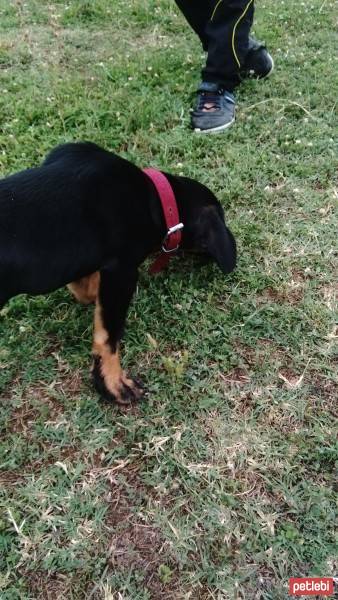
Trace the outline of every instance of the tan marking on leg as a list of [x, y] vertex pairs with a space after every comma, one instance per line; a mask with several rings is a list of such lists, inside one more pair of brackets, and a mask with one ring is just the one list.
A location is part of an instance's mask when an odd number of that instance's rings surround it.
[[98, 293], [99, 286], [100, 280], [100, 276], [99, 272], [96, 272], [80, 279], [67, 285], [67, 286], [70, 291], [80, 303], [86, 304], [95, 303]]
[[131, 379], [127, 378], [120, 364], [119, 350], [113, 353], [108, 343], [108, 333], [104, 326], [102, 319], [100, 302], [97, 300], [95, 309], [94, 322], [93, 354], [100, 357], [100, 370], [106, 387], [109, 393], [113, 395], [118, 403], [123, 404], [129, 404], [129, 400], [123, 398], [123, 384], [128, 387], [134, 389], [134, 383]]

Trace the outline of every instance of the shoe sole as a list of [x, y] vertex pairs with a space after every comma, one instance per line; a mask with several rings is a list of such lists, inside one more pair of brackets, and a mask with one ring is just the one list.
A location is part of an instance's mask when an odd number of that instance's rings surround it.
[[272, 56], [268, 53], [271, 60], [271, 67], [267, 74], [260, 78], [263, 79], [269, 77], [274, 70], [275, 66], [274, 60]]
[[198, 134], [217, 133], [219, 133], [230, 127], [235, 121], [235, 117], [233, 120], [228, 123], [214, 128], [206, 129], [194, 128], [194, 132]]

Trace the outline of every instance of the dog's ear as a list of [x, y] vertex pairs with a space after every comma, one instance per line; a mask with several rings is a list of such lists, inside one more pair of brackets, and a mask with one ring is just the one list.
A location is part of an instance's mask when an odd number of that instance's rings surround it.
[[208, 253], [216, 262], [224, 274], [230, 273], [236, 267], [236, 244], [234, 236], [225, 224], [224, 220], [219, 212], [213, 207], [204, 212], [200, 225], [202, 229], [201, 234], [201, 241], [202, 249]]

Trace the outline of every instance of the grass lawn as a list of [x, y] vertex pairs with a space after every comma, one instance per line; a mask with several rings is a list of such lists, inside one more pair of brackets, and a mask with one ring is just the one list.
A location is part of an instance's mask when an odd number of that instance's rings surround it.
[[146, 383], [150, 395], [140, 405], [124, 410], [98, 402], [89, 378], [93, 310], [76, 304], [65, 289], [44, 297], [15, 297], [0, 313], [0, 599], [181, 600], [286, 600], [288, 577], [337, 573], [337, 548], [334, 543], [336, 442], [337, 390], [333, 367], [335, 286], [333, 273], [336, 236], [334, 213], [338, 192], [334, 121], [338, 89], [333, 0], [304, 2], [265, 0], [257, 3], [255, 32], [267, 42], [276, 62], [275, 74], [267, 82], [247, 82], [239, 89], [237, 124], [223, 135], [200, 137], [188, 131], [189, 112], [203, 59], [201, 48], [171, 0], [54, 0], [0, 1], [0, 175], [37, 164], [52, 146], [68, 140], [90, 139], [143, 166], [151, 165], [200, 179], [218, 193], [238, 242], [239, 262], [235, 273], [225, 278], [215, 266], [191, 268], [191, 263], [173, 259], [169, 272], [152, 279], [144, 268], [130, 313], [124, 348], [125, 364]]

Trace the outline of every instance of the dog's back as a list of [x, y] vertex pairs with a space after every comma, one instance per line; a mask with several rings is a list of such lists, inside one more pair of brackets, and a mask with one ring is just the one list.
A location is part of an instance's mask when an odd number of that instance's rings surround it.
[[[97, 269], [102, 261], [105, 241], [104, 231], [105, 215], [100, 216], [99, 195], [103, 204], [109, 191], [108, 186], [123, 160], [91, 143], [63, 145], [52, 151], [41, 166], [23, 171], [0, 180], [0, 305], [12, 296], [22, 292], [35, 293], [44, 293], [60, 287], [73, 280]], [[111, 230], [112, 238], [115, 233]]]

